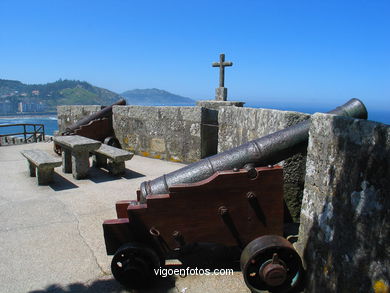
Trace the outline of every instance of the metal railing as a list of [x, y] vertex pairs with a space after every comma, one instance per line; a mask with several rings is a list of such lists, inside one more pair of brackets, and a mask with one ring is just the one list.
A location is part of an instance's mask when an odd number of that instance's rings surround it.
[[[0, 134], [0, 138], [3, 137], [14, 136], [19, 135], [23, 135], [24, 141], [26, 143], [31, 141], [35, 142], [40, 141], [44, 141], [45, 139], [45, 132], [44, 125], [42, 124], [34, 124], [25, 123], [21, 124], [10, 124], [0, 125], [0, 129], [2, 127], [13, 127], [22, 126], [23, 128], [23, 132], [19, 132], [3, 134]], [[33, 129], [28, 129], [31, 125]]]

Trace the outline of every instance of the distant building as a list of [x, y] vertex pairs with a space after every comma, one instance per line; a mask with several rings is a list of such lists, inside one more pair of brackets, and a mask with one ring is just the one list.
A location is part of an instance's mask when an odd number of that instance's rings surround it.
[[32, 95], [38, 96], [40, 93], [40, 91], [38, 90], [32, 90]]
[[0, 114], [7, 114], [16, 113], [18, 108], [16, 107], [18, 107], [17, 103], [12, 102], [8, 100], [2, 100], [4, 101], [0, 101]]
[[42, 102], [19, 102], [17, 108], [19, 113], [26, 112], [41, 112], [45, 111], [46, 107]]

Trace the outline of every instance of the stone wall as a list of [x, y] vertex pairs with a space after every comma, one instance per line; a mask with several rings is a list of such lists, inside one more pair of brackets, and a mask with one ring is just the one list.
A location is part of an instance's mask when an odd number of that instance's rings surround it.
[[[218, 141], [218, 152], [222, 152], [247, 142], [285, 128], [309, 118], [311, 115], [296, 112], [267, 109], [244, 108], [234, 107], [224, 107], [219, 109], [218, 120], [219, 124]], [[295, 222], [299, 221], [301, 202], [303, 194], [305, 167], [305, 153], [300, 153], [280, 163], [284, 168], [284, 194], [286, 203], [292, 217]]]
[[60, 133], [64, 131], [65, 131], [65, 129], [81, 119], [82, 119], [88, 116], [97, 112], [102, 109], [102, 106], [98, 105], [68, 105], [66, 106], [57, 106], [57, 112], [59, 131]]
[[304, 195], [302, 206], [299, 240], [296, 246], [303, 258], [307, 271], [307, 292], [390, 292], [390, 126], [368, 121], [316, 113], [312, 118], [308, 149]]
[[150, 157], [155, 158], [188, 163], [197, 161], [202, 158], [216, 153], [217, 149], [217, 111], [199, 107], [178, 107], [114, 106], [113, 111], [113, 121], [115, 134], [124, 149], [131, 150], [137, 154]]

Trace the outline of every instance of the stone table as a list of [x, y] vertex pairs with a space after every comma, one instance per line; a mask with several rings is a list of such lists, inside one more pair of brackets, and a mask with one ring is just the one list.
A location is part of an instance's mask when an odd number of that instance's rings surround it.
[[63, 172], [66, 173], [71, 173], [75, 179], [82, 179], [87, 177], [87, 172], [89, 168], [89, 153], [97, 149], [101, 146], [101, 142], [80, 136], [76, 135], [72, 135], [70, 136], [58, 136], [54, 137], [54, 141], [57, 145], [61, 146], [62, 150]]

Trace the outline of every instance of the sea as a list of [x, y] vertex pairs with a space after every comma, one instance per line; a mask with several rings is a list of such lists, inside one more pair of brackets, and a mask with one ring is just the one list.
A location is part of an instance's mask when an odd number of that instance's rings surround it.
[[[0, 125], [17, 124], [21, 124], [25, 123], [32, 124], [43, 124], [45, 129], [45, 135], [53, 135], [54, 131], [58, 130], [58, 122], [57, 117], [54, 113], [49, 115], [25, 115], [3, 116], [0, 117]], [[0, 127], [0, 134], [4, 134], [17, 133], [23, 132], [23, 126], [11, 126], [9, 127]], [[27, 126], [25, 131], [29, 132], [33, 131], [33, 126]]]
[[[0, 125], [29, 123], [32, 124], [43, 124], [45, 127], [45, 135], [53, 135], [54, 131], [58, 130], [58, 122], [56, 114], [44, 115], [32, 115], [30, 114], [27, 115], [0, 116]], [[330, 110], [316, 107], [289, 106], [266, 104], [261, 104], [263, 105], [247, 103], [244, 107], [263, 108], [269, 108], [274, 109], [294, 111], [312, 114], [316, 112], [325, 112]], [[374, 121], [390, 125], [390, 111], [369, 110], [369, 115], [368, 120]], [[0, 127], [0, 134], [7, 134], [14, 133], [23, 132], [23, 126], [13, 126], [11, 127]], [[32, 126], [28, 126], [27, 131], [32, 131]]]

